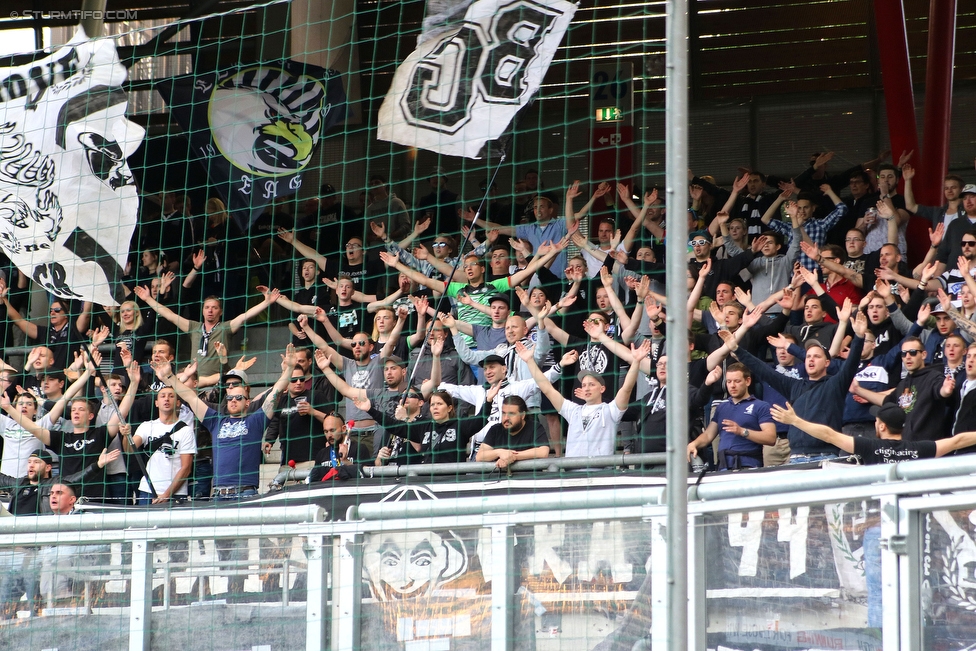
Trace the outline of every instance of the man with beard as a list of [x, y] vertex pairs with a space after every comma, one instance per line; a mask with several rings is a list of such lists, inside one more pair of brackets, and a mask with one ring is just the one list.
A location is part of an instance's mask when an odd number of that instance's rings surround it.
[[320, 349], [315, 352], [315, 363], [322, 372], [327, 381], [334, 387], [335, 391], [348, 400], [354, 400], [362, 397], [364, 391], [374, 408], [392, 416], [397, 405], [407, 388], [407, 363], [399, 357], [389, 356], [382, 358], [383, 385], [379, 387], [352, 387], [333, 370], [331, 359], [325, 351]]
[[[449, 315], [442, 313], [439, 318], [443, 324], [451, 330], [455, 347], [461, 360], [469, 364], [479, 364], [490, 355], [497, 355], [505, 359], [508, 381], [518, 381], [532, 378], [528, 368], [522, 363], [515, 351], [515, 342], [521, 342], [525, 345], [531, 345], [525, 319], [517, 315], [508, 316], [504, 323], [504, 342], [496, 346], [470, 350], [461, 334], [463, 330], [460, 322]], [[537, 363], [543, 364], [551, 350], [551, 340], [545, 329], [545, 320], [548, 310], [544, 307], [539, 313], [536, 345], [533, 351]], [[531, 397], [528, 401], [530, 407], [537, 408], [540, 403], [540, 397]]]
[[[341, 465], [349, 463], [361, 463], [368, 460], [369, 456], [363, 452], [361, 447], [356, 443], [349, 440], [345, 422], [338, 415], [332, 414], [325, 417], [322, 422], [323, 442], [320, 449], [316, 454], [314, 460], [314, 467], [337, 468]], [[310, 474], [310, 481], [315, 481], [314, 472]], [[327, 471], [322, 478], [330, 478]]]
[[[352, 338], [352, 357], [348, 358], [326, 345], [319, 345], [319, 350], [323, 352], [337, 371], [343, 372], [346, 384], [352, 389], [360, 391], [381, 389], [383, 385], [383, 362], [379, 356], [373, 358], [374, 343], [365, 332], [357, 332]], [[374, 435], [377, 428], [377, 422], [365, 412], [356, 408], [353, 397], [346, 397], [345, 418], [353, 423], [350, 433], [354, 440], [366, 449], [367, 454], [372, 454], [373, 450]]]
[[504, 469], [514, 462], [522, 460], [549, 457], [549, 443], [546, 428], [527, 414], [528, 408], [525, 402], [521, 397], [513, 395], [503, 399], [501, 410], [501, 422], [489, 428], [476, 456], [476, 461], [483, 462], [495, 461], [497, 468]]
[[[43, 448], [33, 451], [28, 459], [28, 469], [26, 477], [20, 480], [0, 473], [0, 487], [11, 489], [12, 493], [10, 505], [10, 512], [15, 515], [37, 515], [50, 513], [49, 497], [54, 481], [51, 475], [53, 457], [49, 451]], [[99, 480], [103, 475], [104, 467], [119, 457], [121, 453], [118, 449], [111, 452], [104, 448], [96, 459], [77, 472], [59, 475], [58, 481], [91, 483]]]
[[307, 378], [304, 371], [297, 366], [292, 372], [287, 391], [281, 396], [274, 409], [275, 415], [271, 420], [265, 435], [263, 447], [266, 455], [271, 451], [272, 446], [276, 440], [280, 443], [281, 455], [281, 470], [286, 470], [294, 461], [296, 469], [305, 470], [314, 465], [313, 461], [322, 444], [322, 438], [318, 436], [319, 427], [328, 412], [323, 396], [305, 388]]
[[281, 366], [283, 372], [265, 398], [259, 411], [248, 415], [249, 398], [243, 385], [228, 388], [226, 392], [228, 416], [219, 414], [198, 397], [195, 391], [179, 381], [168, 364], [156, 369], [160, 379], [175, 390], [177, 395], [190, 406], [194, 413], [212, 435], [214, 467], [213, 495], [216, 500], [236, 500], [256, 495], [262, 454], [261, 444], [264, 432], [278, 398], [284, 391], [292, 376], [295, 365], [294, 346], [288, 344]]

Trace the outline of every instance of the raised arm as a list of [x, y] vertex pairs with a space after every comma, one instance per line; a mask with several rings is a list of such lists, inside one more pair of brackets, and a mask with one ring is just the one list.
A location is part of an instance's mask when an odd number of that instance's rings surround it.
[[432, 362], [431, 364], [430, 377], [423, 381], [421, 387], [421, 391], [425, 401], [440, 384], [442, 379], [441, 356], [443, 352], [444, 344], [444, 340], [438, 339], [430, 343], [431, 357]]
[[280, 293], [278, 289], [271, 289], [264, 293], [265, 297], [263, 301], [249, 309], [229, 322], [229, 327], [232, 333], [236, 333], [243, 326], [245, 322], [258, 315], [280, 299]]
[[457, 335], [460, 333], [473, 337], [473, 329], [470, 323], [456, 319], [448, 313], [439, 313], [437, 318], [441, 321], [444, 326], [448, 328], [453, 336]]
[[299, 326], [307, 337], [317, 349], [329, 349], [327, 342], [319, 334], [315, 332], [311, 323], [309, 323], [307, 315], [302, 314], [296, 320]]
[[117, 412], [113, 413], [106, 426], [110, 436], [114, 436], [119, 433], [122, 422], [121, 418], [127, 418], [138, 392], [141, 376], [141, 371], [138, 364], [131, 364], [131, 353], [128, 362], [126, 363], [129, 380], [129, 386], [121, 402], [119, 403]]
[[282, 373], [265, 398], [261, 407], [268, 419], [272, 418], [274, 414], [274, 409], [278, 399], [288, 386], [296, 363], [296, 355], [294, 345], [289, 343], [287, 347], [281, 363]]
[[778, 422], [788, 425], [794, 426], [812, 436], [838, 448], [848, 453], [854, 453], [854, 438], [836, 431], [825, 425], [809, 422], [799, 417], [788, 401], [784, 408], [777, 405], [770, 405], [770, 412], [773, 419]]
[[207, 405], [203, 400], [199, 398], [195, 391], [182, 383], [174, 373], [170, 362], [155, 362], [152, 366], [158, 379], [168, 386], [172, 387], [183, 403], [187, 405], [198, 419], [202, 421], [206, 416], [210, 408]]
[[3, 303], [6, 308], [8, 317], [17, 327], [23, 331], [28, 338], [33, 339], [37, 339], [38, 329], [36, 324], [26, 320], [16, 308], [9, 302], [8, 295], [8, 288], [4, 285], [2, 293], [2, 297]]
[[327, 262], [326, 257], [321, 255], [313, 248], [303, 243], [296, 237], [294, 232], [283, 229], [278, 229], [277, 234], [279, 238], [293, 246], [299, 254], [307, 258], [314, 260], [319, 269], [325, 271]]
[[379, 254], [382, 261], [389, 267], [403, 274], [412, 281], [416, 283], [427, 287], [439, 293], [445, 293], [448, 283], [442, 280], [432, 279], [400, 262], [397, 257], [384, 251]]
[[339, 394], [348, 399], [354, 399], [358, 397], [362, 394], [362, 390], [353, 388], [333, 369], [332, 362], [332, 358], [329, 354], [330, 350], [317, 349], [314, 354], [316, 364], [326, 378], [333, 386]]
[[421, 345], [426, 335], [426, 321], [428, 316], [427, 311], [429, 307], [429, 303], [425, 297], [411, 297], [417, 317], [416, 331], [408, 337], [408, 347], [412, 349]]
[[535, 361], [533, 351], [529, 349], [521, 342], [515, 342], [515, 349], [517, 353], [529, 369], [532, 376], [539, 386], [542, 393], [548, 397], [554, 408], [558, 412], [561, 408], [564, 402], [564, 398], [560, 392], [554, 387]]
[[19, 409], [13, 408], [8, 397], [6, 392], [0, 392], [0, 407], [15, 421], [28, 432], [43, 443], [46, 446], [50, 446], [51, 442], [50, 434], [50, 430], [39, 426], [32, 420], [25, 415], [21, 413]]
[[625, 377], [624, 381], [620, 387], [615, 397], [615, 403], [619, 410], [623, 411], [627, 409], [630, 401], [630, 397], [635, 385], [643, 361], [647, 360], [651, 348], [651, 344], [650, 340], [646, 340], [638, 347], [631, 345], [631, 364]]
[[171, 309], [152, 298], [149, 290], [143, 286], [136, 286], [133, 290], [137, 297], [139, 298], [158, 314], [171, 323], [184, 333], [189, 332], [190, 328], [190, 324], [189, 320], [175, 313]]

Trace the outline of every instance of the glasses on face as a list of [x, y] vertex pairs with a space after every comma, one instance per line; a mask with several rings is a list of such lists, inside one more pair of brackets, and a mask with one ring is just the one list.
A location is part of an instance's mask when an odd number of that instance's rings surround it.
[[968, 241], [964, 240], [960, 243], [962, 247], [971, 247], [976, 246], [976, 241]]
[[585, 321], [589, 323], [601, 324], [601, 326], [604, 322], [601, 319], [597, 318], [589, 318]]
[[847, 243], [852, 243], [863, 242], [864, 240], [863, 238], [859, 238], [853, 237], [855, 238], [846, 238], [845, 241]]
[[305, 381], [305, 380], [304, 376], [300, 376], [296, 377], [292, 377], [290, 380], [291, 383], [300, 383]]
[[350, 243], [345, 245], [345, 249], [348, 250], [358, 250], [363, 248], [361, 244], [354, 243]]
[[477, 263], [466, 263], [462, 265], [465, 269], [478, 267], [481, 266]]
[[432, 245], [433, 248], [443, 248], [448, 246], [448, 244], [447, 243], [439, 242], [434, 242]]
[[360, 341], [353, 341], [351, 344], [352, 347], [363, 347], [367, 346], [368, 342]]
[[246, 397], [242, 395], [228, 395], [227, 398], [228, 402], [233, 402], [242, 401], [246, 400]]
[[703, 246], [709, 243], [708, 242], [708, 241], [704, 239], [696, 239], [694, 240], [689, 241], [690, 246]]
[[915, 357], [922, 353], [922, 350], [918, 349], [910, 349], [901, 351], [901, 355], [903, 358], [910, 357]]
[[233, 388], [242, 386], [242, 382], [233, 382], [231, 383], [227, 383], [225, 384], [225, 388]]
[[50, 313], [53, 314], [58, 314], [64, 311], [63, 310], [62, 308], [53, 307], [51, 308], [50, 309]]

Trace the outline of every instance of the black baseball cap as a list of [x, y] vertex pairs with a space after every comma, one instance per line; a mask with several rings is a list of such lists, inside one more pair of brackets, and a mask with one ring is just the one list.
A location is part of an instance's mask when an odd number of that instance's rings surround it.
[[870, 413], [883, 422], [888, 428], [897, 433], [904, 430], [906, 419], [906, 415], [903, 409], [895, 403], [886, 403], [880, 406], [871, 408]]
[[505, 366], [505, 359], [499, 355], [495, 354], [490, 354], [481, 361], [479, 365], [482, 367], [492, 363], [497, 363]]
[[53, 465], [53, 458], [50, 452], [43, 448], [34, 450], [29, 456], [38, 458], [48, 465]]

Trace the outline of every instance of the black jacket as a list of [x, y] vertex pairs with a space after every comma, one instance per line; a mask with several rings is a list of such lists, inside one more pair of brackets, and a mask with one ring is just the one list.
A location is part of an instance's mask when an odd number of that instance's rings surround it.
[[906, 413], [905, 429], [902, 434], [902, 441], [933, 441], [945, 438], [951, 434], [951, 423], [947, 423], [948, 401], [940, 395], [940, 391], [945, 378], [942, 364], [933, 364], [908, 374], [885, 399], [884, 403], [898, 404]]

